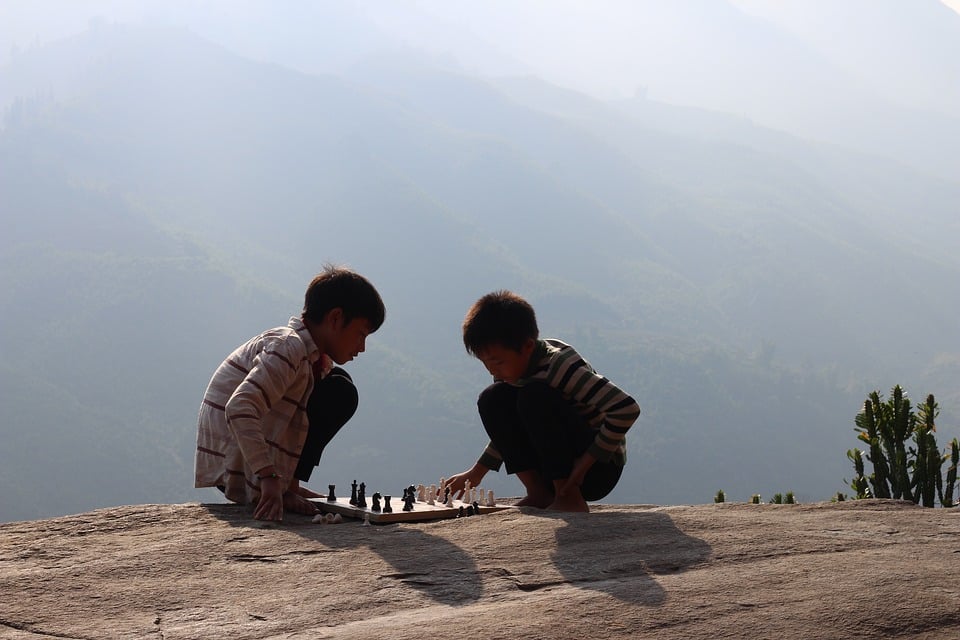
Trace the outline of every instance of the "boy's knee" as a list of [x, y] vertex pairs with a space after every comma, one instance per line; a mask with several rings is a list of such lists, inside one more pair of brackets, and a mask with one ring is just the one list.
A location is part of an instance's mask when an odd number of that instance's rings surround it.
[[484, 389], [480, 394], [477, 402], [478, 408], [481, 414], [503, 407], [507, 403], [514, 403], [516, 390], [506, 383], [497, 382]]
[[559, 400], [563, 400], [562, 395], [554, 388], [542, 382], [532, 382], [519, 388], [517, 399], [518, 407], [522, 414], [531, 410], [535, 411]]

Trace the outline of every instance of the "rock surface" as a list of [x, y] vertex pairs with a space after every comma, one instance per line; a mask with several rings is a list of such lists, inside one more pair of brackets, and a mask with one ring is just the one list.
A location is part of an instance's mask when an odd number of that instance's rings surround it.
[[231, 505], [151, 505], [114, 508], [61, 518], [0, 525], [0, 637], [18, 639], [59, 638], [248, 639], [379, 638], [960, 638], [960, 512], [891, 501], [856, 501], [836, 504], [770, 505], [732, 504], [670, 507], [595, 505], [593, 513], [555, 515], [527, 509], [429, 523], [364, 526], [351, 519], [340, 525], [313, 525], [308, 517], [288, 516], [278, 525], [254, 522], [245, 508]]

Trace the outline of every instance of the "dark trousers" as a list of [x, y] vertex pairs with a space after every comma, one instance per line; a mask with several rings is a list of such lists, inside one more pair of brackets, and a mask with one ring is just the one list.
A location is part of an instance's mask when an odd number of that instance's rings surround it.
[[[499, 381], [486, 388], [479, 397], [478, 406], [481, 420], [493, 445], [502, 456], [508, 474], [526, 471], [537, 471], [552, 487], [552, 481], [569, 477], [575, 459], [584, 453], [597, 436], [597, 432], [579, 415], [574, 407], [558, 390], [543, 383], [530, 383], [519, 387]], [[622, 471], [622, 466], [613, 462], [596, 462], [586, 474], [581, 489], [585, 500], [600, 500], [616, 486]]]
[[335, 366], [327, 376], [316, 381], [307, 404], [307, 413], [309, 424], [309, 429], [299, 462], [294, 474], [295, 478], [305, 482], [309, 480], [313, 470], [319, 463], [324, 448], [353, 415], [358, 407], [358, 394], [351, 377], [346, 371]]

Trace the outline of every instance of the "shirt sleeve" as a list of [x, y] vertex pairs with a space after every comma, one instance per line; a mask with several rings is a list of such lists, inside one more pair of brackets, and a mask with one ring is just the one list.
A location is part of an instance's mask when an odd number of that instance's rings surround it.
[[624, 442], [626, 434], [640, 415], [640, 405], [629, 395], [605, 377], [597, 373], [572, 347], [568, 347], [558, 356], [549, 377], [557, 381], [562, 393], [585, 407], [592, 413], [600, 417], [600, 426], [596, 439], [587, 450], [599, 461], [609, 461]]

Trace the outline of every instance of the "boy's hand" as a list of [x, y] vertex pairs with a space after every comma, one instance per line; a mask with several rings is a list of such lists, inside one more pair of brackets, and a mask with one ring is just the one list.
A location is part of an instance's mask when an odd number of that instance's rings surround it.
[[583, 482], [586, 474], [596, 461], [596, 458], [588, 451], [586, 451], [574, 460], [572, 471], [566, 481], [558, 491], [558, 494], [562, 496], [572, 489], [579, 489]]
[[285, 486], [281, 478], [277, 477], [266, 477], [261, 480], [261, 494], [259, 502], [254, 512], [254, 518], [260, 520], [282, 521], [284, 508], [283, 497]]
[[487, 467], [477, 463], [468, 470], [455, 475], [448, 479], [446, 485], [450, 490], [451, 497], [461, 499], [463, 495], [466, 481], [469, 480], [472, 487], [477, 487], [488, 471]]

